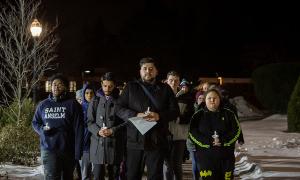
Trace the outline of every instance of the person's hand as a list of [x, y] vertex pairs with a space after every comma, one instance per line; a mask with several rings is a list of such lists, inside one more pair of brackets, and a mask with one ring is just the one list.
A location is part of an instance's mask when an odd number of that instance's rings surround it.
[[108, 128], [104, 129], [103, 128], [103, 133], [105, 137], [111, 136], [113, 133], [112, 129], [106, 129]]
[[147, 115], [144, 113], [138, 113], [136, 117], [145, 117]]
[[145, 120], [150, 121], [158, 121], [159, 119], [159, 114], [155, 112], [150, 112], [152, 111], [148, 112], [146, 116], [144, 118]]
[[112, 130], [111, 129], [103, 128], [103, 127], [99, 130], [98, 134], [102, 137], [106, 137], [111, 135], [112, 134]]
[[103, 131], [102, 127], [98, 132], [98, 135], [102, 137], [105, 137]]
[[213, 141], [213, 146], [221, 146], [221, 143], [218, 141]]

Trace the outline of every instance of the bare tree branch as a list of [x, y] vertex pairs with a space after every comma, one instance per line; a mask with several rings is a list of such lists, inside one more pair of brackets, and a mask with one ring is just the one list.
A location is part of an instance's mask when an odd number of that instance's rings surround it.
[[19, 107], [17, 111], [12, 113], [16, 116], [15, 119], [20, 121], [21, 115], [20, 113], [25, 99], [29, 97], [33, 88], [41, 79], [46, 71], [53, 69], [51, 63], [55, 60], [57, 56], [55, 51], [59, 40], [55, 32], [58, 25], [48, 26], [44, 23], [42, 32], [40, 37], [35, 39], [34, 40], [30, 32], [30, 25], [37, 16], [39, 8], [41, 4], [41, 0], [9, 0], [5, 3], [8, 4], [0, 11], [0, 89], [0, 106], [8, 106], [13, 100], [17, 103]]

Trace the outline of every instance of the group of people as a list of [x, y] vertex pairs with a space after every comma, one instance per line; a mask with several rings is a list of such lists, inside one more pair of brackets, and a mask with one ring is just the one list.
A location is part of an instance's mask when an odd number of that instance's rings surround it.
[[[136, 180], [141, 180], [146, 166], [148, 180], [182, 180], [182, 166], [185, 149], [189, 151], [193, 166], [193, 179], [233, 179], [234, 161], [234, 150], [236, 141], [241, 138], [241, 129], [234, 106], [223, 100], [223, 96], [217, 87], [209, 87], [209, 83], [205, 85], [194, 94], [191, 90], [188, 81], [184, 80], [180, 81], [180, 75], [174, 71], [170, 71], [167, 75], [165, 82], [159, 81], [157, 77], [158, 73], [157, 64], [153, 58], [147, 57], [140, 60], [140, 78], [127, 83], [121, 94], [119, 93], [113, 73], [105, 73], [101, 79], [101, 88], [97, 91], [89, 84], [84, 85], [80, 93], [82, 98], [78, 102], [67, 93], [67, 80], [60, 74], [54, 75], [51, 79], [51, 92], [48, 98], [38, 104], [32, 123], [33, 127], [40, 137], [41, 156], [44, 167], [45, 179], [73, 179], [73, 172], [77, 159], [80, 163], [82, 179], [104, 179], [107, 170], [108, 179], [113, 180], [121, 179]], [[137, 117], [145, 121], [157, 123], [144, 134], [140, 133], [136, 126], [128, 119]]]

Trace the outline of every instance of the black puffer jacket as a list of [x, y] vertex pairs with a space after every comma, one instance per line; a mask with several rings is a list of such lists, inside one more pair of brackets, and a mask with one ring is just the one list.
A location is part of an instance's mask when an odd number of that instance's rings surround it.
[[155, 108], [155, 107], [144, 91], [140, 85], [137, 81], [129, 82], [125, 88], [122, 94], [118, 100], [118, 104], [120, 108], [117, 114], [120, 117], [125, 121], [128, 121], [128, 118], [135, 117], [138, 113], [145, 112], [149, 106], [150, 107], [150, 111], [158, 113], [160, 118], [157, 124], [144, 135], [139, 132], [132, 123], [128, 123], [127, 128], [127, 147], [134, 149], [142, 149], [151, 150], [159, 148], [163, 148], [167, 143], [168, 127], [168, 122], [176, 119], [179, 115], [179, 108], [174, 94], [170, 87], [166, 84], [158, 82], [153, 85], [146, 83], [144, 83], [139, 80], [140, 83], [143, 83], [156, 100], [159, 108]]

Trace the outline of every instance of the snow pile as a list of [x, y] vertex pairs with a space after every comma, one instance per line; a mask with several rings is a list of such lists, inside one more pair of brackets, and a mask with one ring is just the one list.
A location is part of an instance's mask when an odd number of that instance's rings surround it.
[[247, 148], [246, 148], [243, 146], [237, 145], [235, 152], [236, 161], [235, 164], [234, 176], [244, 180], [249, 179], [254, 179], [261, 178], [262, 176], [262, 170], [260, 166], [250, 160], [247, 154]]
[[2, 169], [4, 167], [0, 166], [1, 170], [0, 168], [0, 178], [3, 177], [7, 177], [8, 176], [8, 172], [7, 171]]
[[284, 141], [277, 137], [275, 137], [272, 139], [273, 141], [270, 146], [276, 148], [300, 148], [300, 139], [293, 138], [289, 138], [285, 140]]
[[238, 116], [241, 118], [255, 117], [255, 118], [264, 116], [263, 115], [263, 113], [252, 105], [247, 102], [242, 96], [238, 96], [231, 99], [230, 100], [231, 103], [236, 106], [238, 112]]
[[261, 120], [265, 121], [269, 120], [274, 121], [287, 121], [287, 115], [285, 114], [275, 114], [271, 115]]
[[7, 165], [2, 165], [0, 168], [0, 180], [2, 176], [3, 177], [5, 178], [9, 175], [14, 175], [15, 178], [24, 178], [34, 179], [35, 176], [37, 178], [35, 179], [40, 179], [43, 171], [42, 166], [30, 167], [18, 165], [5, 164]]
[[252, 163], [248, 166], [251, 166], [251, 171], [248, 171], [247, 173], [240, 175], [240, 179], [245, 180], [261, 179], [263, 176], [262, 170], [261, 169], [257, 164], [253, 163]]

